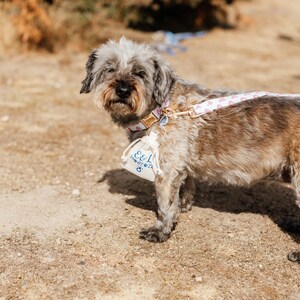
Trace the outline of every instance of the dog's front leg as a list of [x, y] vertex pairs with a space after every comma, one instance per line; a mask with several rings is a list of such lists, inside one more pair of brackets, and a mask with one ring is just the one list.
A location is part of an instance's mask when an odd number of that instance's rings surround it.
[[171, 170], [170, 174], [164, 174], [164, 176], [157, 176], [155, 182], [155, 186], [157, 197], [158, 207], [157, 220], [155, 225], [147, 229], [142, 229], [140, 233], [140, 238], [145, 239], [151, 242], [163, 242], [167, 240], [170, 236], [171, 232], [174, 228], [180, 211], [179, 198], [179, 190], [187, 174], [181, 173], [175, 170]]

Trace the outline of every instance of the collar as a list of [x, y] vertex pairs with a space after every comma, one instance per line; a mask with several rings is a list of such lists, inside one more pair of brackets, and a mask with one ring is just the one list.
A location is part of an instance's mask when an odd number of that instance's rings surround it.
[[149, 128], [155, 123], [159, 121], [161, 116], [163, 112], [163, 109], [169, 106], [169, 98], [166, 98], [163, 102], [161, 106], [157, 106], [154, 110], [152, 110], [150, 114], [149, 114], [145, 117], [138, 123], [128, 127], [129, 131], [132, 132], [136, 132], [148, 129]]

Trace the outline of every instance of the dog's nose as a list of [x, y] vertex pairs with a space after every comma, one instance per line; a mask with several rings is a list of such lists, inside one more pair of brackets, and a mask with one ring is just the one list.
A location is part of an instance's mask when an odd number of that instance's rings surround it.
[[132, 87], [127, 83], [123, 81], [122, 81], [118, 83], [116, 87], [116, 93], [119, 97], [123, 98], [127, 98], [129, 95], [130, 97], [130, 95], [132, 91]]

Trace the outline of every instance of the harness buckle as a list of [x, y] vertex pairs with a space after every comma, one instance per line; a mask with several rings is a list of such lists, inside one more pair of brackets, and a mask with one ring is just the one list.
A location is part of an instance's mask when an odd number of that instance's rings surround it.
[[193, 106], [190, 106], [188, 109], [188, 115], [191, 116], [189, 117], [193, 119], [198, 117], [201, 115], [196, 114], [196, 113]]
[[180, 116], [188, 116], [193, 119], [194, 118], [196, 118], [200, 115], [197, 115], [193, 107], [194, 106], [190, 106], [186, 111], [177, 112], [169, 108], [167, 108], [163, 109], [163, 114], [170, 118], [176, 119]]
[[154, 123], [158, 122], [159, 118], [157, 117], [151, 112], [150, 114], [143, 119], [141, 121], [142, 124], [147, 128], [151, 127]]

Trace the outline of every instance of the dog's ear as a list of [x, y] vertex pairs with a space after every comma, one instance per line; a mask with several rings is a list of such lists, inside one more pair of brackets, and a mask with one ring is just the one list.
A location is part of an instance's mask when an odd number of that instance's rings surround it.
[[155, 69], [153, 81], [154, 81], [154, 85], [153, 96], [154, 100], [159, 104], [162, 104], [169, 92], [176, 79], [176, 76], [173, 71], [163, 60], [159, 59], [154, 59], [153, 61], [154, 69]]
[[96, 51], [97, 53], [97, 49], [94, 49], [89, 56], [88, 60], [86, 64], [86, 70], [87, 74], [85, 79], [82, 82], [82, 87], [80, 91], [80, 93], [89, 93], [91, 90], [92, 89], [91, 84], [94, 78], [95, 74], [92, 72], [94, 67], [94, 64], [97, 58]]

